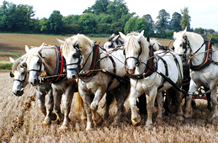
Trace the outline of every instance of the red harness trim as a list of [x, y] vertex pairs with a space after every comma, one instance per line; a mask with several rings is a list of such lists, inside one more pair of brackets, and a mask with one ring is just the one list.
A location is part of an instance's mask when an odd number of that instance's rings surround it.
[[99, 47], [100, 41], [98, 44], [94, 44], [96, 45], [92, 48], [94, 48], [93, 51], [92, 62], [89, 70], [91, 71], [89, 71], [85, 74], [81, 74], [80, 76], [84, 78], [87, 77], [91, 76], [93, 74], [97, 72], [93, 70], [98, 68], [98, 65], [96, 64], [100, 63], [98, 61], [99, 56], [98, 58], [99, 52]]
[[206, 43], [205, 42], [206, 46], [205, 51], [207, 51], [205, 55], [206, 56], [204, 62], [200, 65], [196, 66], [192, 65], [192, 64], [191, 60], [189, 66], [190, 64], [190, 69], [191, 69], [195, 71], [200, 70], [207, 66], [211, 63], [212, 59], [212, 50], [211, 41], [210, 41]]
[[61, 69], [59, 75], [56, 80], [57, 81], [60, 77], [63, 72], [63, 59], [62, 50], [60, 50], [61, 62], [61, 68], [60, 66]]
[[149, 74], [150, 76], [151, 73], [149, 72], [154, 72], [150, 70], [152, 69], [153, 71], [154, 69], [154, 67], [151, 67], [154, 65], [153, 58], [154, 60], [153, 55], [154, 57], [153, 46], [155, 44], [152, 44], [150, 50], [149, 56], [151, 57], [148, 62], [149, 62], [148, 68], [149, 67], [146, 72], [146, 73], [143, 74], [143, 76], [147, 76]]

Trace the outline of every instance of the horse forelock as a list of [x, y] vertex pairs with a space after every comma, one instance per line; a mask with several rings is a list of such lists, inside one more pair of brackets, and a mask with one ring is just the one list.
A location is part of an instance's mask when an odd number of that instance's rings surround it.
[[27, 54], [26, 54], [21, 57], [15, 60], [15, 61], [12, 66], [12, 72], [13, 74], [15, 70], [19, 70], [19, 68], [18, 68], [22, 61], [23, 62], [25, 59], [26, 61]]
[[93, 48], [94, 44], [94, 42], [90, 39], [84, 35], [82, 34], [78, 34], [76, 35], [75, 35], [67, 39], [66, 40], [63, 47], [63, 51], [64, 51], [66, 55], [68, 50], [69, 51], [76, 49], [73, 47], [76, 46], [78, 44], [79, 47], [82, 52], [90, 51], [86, 48], [89, 47]]
[[130, 48], [136, 53], [138, 53], [141, 47], [143, 50], [142, 49], [142, 54], [144, 53], [146, 57], [148, 56], [148, 52], [145, 52], [149, 50], [148, 48], [149, 44], [145, 39], [144, 36], [140, 37], [139, 41], [137, 38], [136, 40], [136, 36], [137, 36], [140, 34], [136, 32], [132, 32], [128, 34], [127, 35], [128, 39], [130, 39], [126, 42], [126, 46], [124, 47], [128, 47], [126, 49], [127, 51], [131, 49], [128, 48]]

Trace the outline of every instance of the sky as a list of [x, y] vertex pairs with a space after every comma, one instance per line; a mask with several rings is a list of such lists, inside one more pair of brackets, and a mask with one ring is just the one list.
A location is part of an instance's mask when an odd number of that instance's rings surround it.
[[[174, 12], [181, 13], [181, 10], [188, 6], [189, 12], [190, 17], [191, 15], [191, 28], [198, 28], [213, 29], [218, 32], [218, 0], [208, 0], [204, 1], [200, 0], [149, 0], [151, 1], [145, 0], [124, 0], [130, 12], [135, 12], [137, 16], [142, 17], [143, 15], [150, 14], [152, 18], [155, 22], [157, 21], [156, 17], [159, 15], [159, 11], [163, 9], [170, 14], [170, 18]], [[33, 6], [33, 10], [35, 11], [35, 17], [40, 19], [44, 17], [48, 18], [54, 10], [59, 10], [63, 16], [67, 16], [72, 14], [77, 15], [82, 15], [83, 11], [94, 4], [96, 0], [5, 0], [11, 2], [15, 4], [25, 4]], [[0, 0], [0, 5], [2, 5], [3, 0]]]

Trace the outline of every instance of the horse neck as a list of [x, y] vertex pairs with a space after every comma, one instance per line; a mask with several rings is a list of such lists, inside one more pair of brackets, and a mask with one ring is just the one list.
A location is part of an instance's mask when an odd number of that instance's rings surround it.
[[[194, 54], [193, 59], [192, 57], [192, 62], [194, 65], [201, 64], [203, 62], [205, 54], [205, 43], [202, 47], [203, 42], [204, 44], [204, 39], [200, 36], [198, 35], [196, 39], [195, 35], [190, 34], [186, 35], [188, 36], [188, 39], [190, 43], [190, 48], [192, 49], [192, 53], [190, 54]], [[200, 49], [196, 54], [195, 52], [200, 48]]]
[[139, 57], [139, 61], [143, 62], [145, 64], [140, 64], [140, 66], [138, 67], [136, 67], [136, 74], [140, 74], [140, 73], [144, 72], [145, 67], [150, 57], [149, 56], [149, 51], [150, 53], [149, 47], [149, 43], [146, 41], [142, 41], [141, 45], [142, 51], [141, 55]]
[[83, 70], [89, 70], [92, 62], [93, 56], [93, 47], [91, 47], [87, 49], [83, 51], [82, 50], [84, 57], [84, 59], [82, 63], [81, 64], [81, 68], [82, 66]]
[[54, 75], [56, 72], [56, 68], [58, 67], [57, 64], [58, 56], [56, 50], [57, 49], [52, 49], [53, 48], [49, 49], [43, 49], [41, 53], [43, 54], [47, 54], [46, 55], [43, 59], [43, 62], [45, 66], [45, 70], [48, 75]]

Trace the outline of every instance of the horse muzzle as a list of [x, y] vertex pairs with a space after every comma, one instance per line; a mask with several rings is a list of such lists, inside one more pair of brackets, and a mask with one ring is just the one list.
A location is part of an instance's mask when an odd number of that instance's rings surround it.
[[17, 90], [13, 91], [13, 94], [17, 96], [22, 96], [24, 92], [22, 91], [25, 89], [22, 88], [21, 90]]
[[134, 74], [135, 72], [135, 67], [128, 67], [127, 69], [129, 73], [130, 74]]

